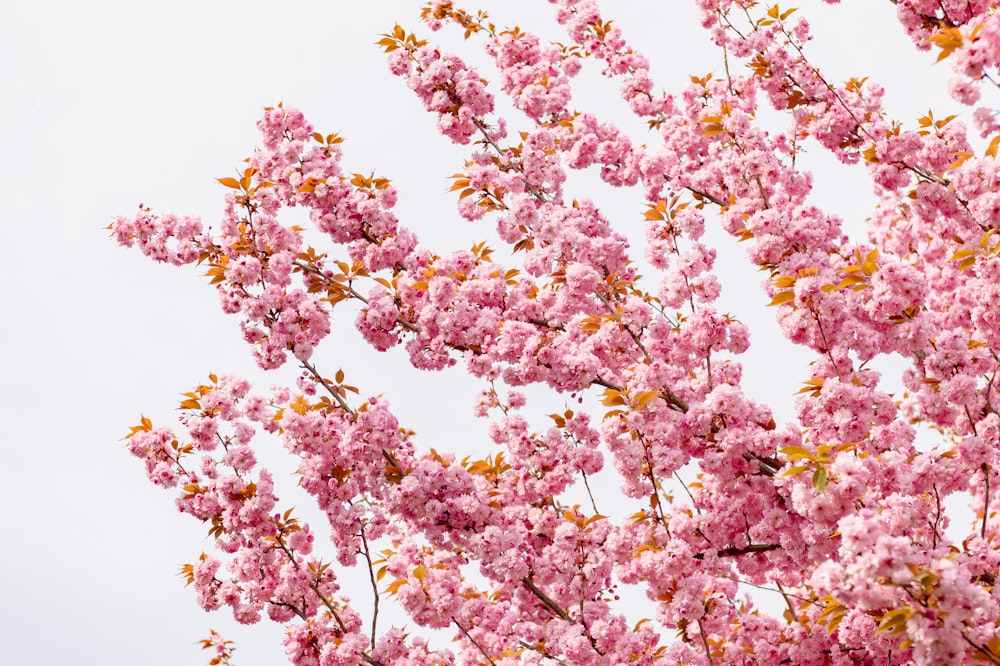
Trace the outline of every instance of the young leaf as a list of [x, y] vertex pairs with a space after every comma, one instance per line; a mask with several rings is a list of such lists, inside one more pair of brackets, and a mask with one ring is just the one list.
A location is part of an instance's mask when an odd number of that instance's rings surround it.
[[768, 306], [776, 306], [795, 301], [795, 295], [794, 291], [781, 291], [774, 296]]

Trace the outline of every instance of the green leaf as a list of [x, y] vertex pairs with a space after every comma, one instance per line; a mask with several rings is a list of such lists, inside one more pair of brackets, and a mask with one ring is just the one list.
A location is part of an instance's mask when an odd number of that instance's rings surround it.
[[827, 472], [825, 467], [819, 467], [813, 472], [812, 484], [814, 488], [820, 492], [824, 492], [827, 485]]

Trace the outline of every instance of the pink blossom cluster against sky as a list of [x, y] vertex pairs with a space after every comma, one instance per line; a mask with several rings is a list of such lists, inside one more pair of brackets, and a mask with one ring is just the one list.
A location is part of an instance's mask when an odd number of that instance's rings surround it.
[[[389, 69], [393, 66], [373, 43], [396, 22], [416, 30], [420, 2], [380, 2], [374, 11], [359, 3], [296, 3], [293, 10], [259, 2], [80, 3], [19, 3], [0, 24], [0, 84], [4, 92], [0, 213], [9, 237], [0, 288], [6, 308], [0, 339], [5, 345], [0, 406], [7, 428], [0, 501], [2, 523], [0, 633], [8, 663], [178, 664], [204, 661], [196, 641], [214, 627], [238, 642], [240, 665], [283, 663], [279, 630], [265, 623], [242, 631], [227, 614], [203, 615], [192, 605], [193, 594], [174, 573], [203, 549], [204, 529], [174, 512], [171, 496], [149, 487], [121, 440], [141, 410], [160, 424], [172, 421], [178, 393], [211, 371], [257, 377], [236, 320], [217, 314], [217, 297], [194, 272], [151, 266], [141, 256], [119, 250], [103, 230], [115, 214], [134, 211], [138, 205], [200, 215], [207, 226], [223, 224], [219, 177], [232, 176], [259, 139], [256, 125], [264, 108], [282, 101], [303, 111], [319, 130], [340, 133], [352, 164], [392, 179], [398, 194], [395, 211], [429, 246], [464, 249], [484, 238], [456, 214], [447, 176], [461, 170], [465, 152], [439, 138], [434, 117]], [[888, 2], [853, 0], [834, 10], [821, 3], [803, 1], [816, 35], [812, 53], [832, 79], [868, 76], [882, 84], [889, 112], [910, 122], [931, 106], [938, 117], [962, 110], [948, 98], [947, 66], [914, 59]], [[323, 350], [347, 374], [386, 394], [398, 419], [441, 450], [462, 449], [490, 437], [473, 415], [479, 385], [466, 382], [460, 371], [422, 374], [409, 368], [402, 348], [380, 356], [361, 341], [343, 312]], [[742, 249], [710, 229], [724, 286], [718, 305], [748, 323], [753, 346], [744, 359], [748, 392], [770, 403], [779, 422], [793, 418], [792, 399], [804, 373], [805, 356], [784, 344]], [[606, 3], [605, 12], [649, 59], [657, 86], [678, 86], [721, 65], [697, 25], [695, 3]], [[847, 231], [856, 230], [873, 203], [862, 178], [816, 154], [814, 202], [847, 219]], [[499, 24], [517, 22], [560, 39], [548, 2], [484, 3]], [[575, 92], [581, 108], [626, 119], [630, 110], [595, 72], [583, 71]], [[599, 203], [628, 221], [641, 219], [641, 198], [624, 193], [602, 194]], [[488, 63], [488, 55], [442, 31], [434, 38], [473, 63]], [[277, 474], [289, 474], [295, 465], [277, 455], [267, 462]], [[522, 99], [517, 106], [528, 115], [554, 100]], [[374, 306], [367, 337], [385, 335]], [[565, 186], [590, 190], [597, 180], [582, 176]], [[847, 535], [860, 551], [867, 547], [863, 534]], [[458, 125], [444, 129], [457, 135], [469, 129]], [[566, 276], [586, 286], [589, 275]]]

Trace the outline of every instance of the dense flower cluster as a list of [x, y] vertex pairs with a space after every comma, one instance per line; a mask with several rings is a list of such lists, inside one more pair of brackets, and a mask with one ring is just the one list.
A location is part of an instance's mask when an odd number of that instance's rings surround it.
[[[475, 146], [455, 183], [461, 217], [491, 221], [510, 250], [506, 266], [484, 245], [439, 256], [395, 218], [396, 190], [387, 179], [345, 172], [337, 135], [322, 135], [291, 107], [271, 107], [259, 124], [263, 139], [241, 179], [219, 179], [230, 191], [219, 231], [209, 235], [194, 218], [140, 212], [112, 223], [114, 238], [162, 262], [206, 265], [225, 312], [236, 313], [259, 366], [271, 370], [293, 359], [304, 370], [297, 385], [257, 396], [242, 379], [215, 377], [184, 396], [183, 436], [143, 420], [127, 439], [154, 484], [179, 489], [178, 508], [207, 523], [220, 551], [184, 568], [203, 608], [229, 607], [241, 623], [267, 617], [287, 625], [286, 652], [294, 665], [388, 664], [1000, 664], [1000, 590], [996, 593], [1000, 419], [993, 401], [1000, 361], [1000, 178], [997, 110], [978, 105], [970, 115], [990, 146], [978, 153], [961, 120], [925, 117], [911, 130], [887, 117], [875, 81], [828, 81], [808, 58], [809, 24], [794, 11], [729, 0], [698, 0], [704, 28], [731, 62], [723, 75], [697, 77], [675, 94], [655, 93], [649, 65], [591, 0], [552, 0], [570, 44], [550, 43], [520, 28], [498, 30], [485, 15], [434, 0], [421, 13], [433, 31], [456, 24], [468, 38], [481, 37], [525, 128], [511, 142], [486, 80], [473, 67], [397, 27], [381, 41], [392, 73], [405, 79], [449, 140]], [[415, 368], [433, 370], [460, 363], [485, 383], [476, 414], [490, 420], [491, 453], [478, 460], [421, 447], [385, 402], [320, 371], [317, 349], [329, 332], [332, 307], [358, 302], [357, 330], [378, 351], [403, 343]], [[721, 286], [703, 228], [715, 223], [747, 243], [747, 259], [769, 275], [764, 288], [788, 340], [816, 353], [797, 401], [797, 422], [778, 426], [768, 407], [743, 393], [739, 357], [750, 345], [746, 325], [715, 307]], [[899, 21], [919, 48], [935, 48], [954, 66], [953, 97], [975, 107], [986, 90], [994, 96], [1000, 48], [1000, 15], [987, 0], [899, 0]], [[271, 474], [258, 467], [252, 443], [257, 429], [277, 434], [299, 461], [300, 482], [326, 516], [336, 563], [369, 570], [376, 617], [367, 617], [341, 598], [336, 566], [321, 560], [311, 529], [279, 505]], [[811, 176], [795, 165], [804, 144], [866, 169], [878, 198], [866, 239], [849, 239], [840, 220], [809, 203]], [[595, 167], [610, 186], [640, 188], [646, 204], [645, 255], [660, 283], [639, 279], [628, 243], [590, 199], [567, 196], [568, 171]], [[598, 63], [651, 134], [636, 140], [611, 122], [572, 108], [571, 81], [587, 58]], [[617, 520], [563, 500], [608, 465], [635, 512]], [[609, 409], [595, 415], [567, 409], [539, 431], [518, 388], [532, 384], [575, 398], [595, 395]], [[454, 645], [434, 648], [424, 638], [377, 625], [378, 600], [392, 598], [417, 626], [454, 629]], [[279, 221], [286, 207], [305, 207], [315, 228], [345, 250], [342, 260], [306, 245], [301, 229]], [[949, 540], [944, 501], [967, 492], [977, 521], [965, 539]], [[908, 360], [902, 397], [889, 394], [867, 362], [890, 353]], [[620, 584], [641, 585], [657, 613], [635, 625], [617, 602]], [[760, 612], [739, 591], [740, 582], [772, 590], [787, 606], [783, 619]], [[755, 121], [762, 104], [788, 118], [786, 131], [769, 134]], [[675, 498], [669, 481], [693, 464], [699, 477]], [[917, 425], [942, 433], [936, 446], [916, 446]]]

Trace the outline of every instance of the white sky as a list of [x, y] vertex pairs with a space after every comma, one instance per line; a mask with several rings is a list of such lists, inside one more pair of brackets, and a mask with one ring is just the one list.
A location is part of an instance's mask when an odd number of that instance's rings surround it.
[[[202, 526], [174, 511], [172, 495], [151, 486], [119, 440], [143, 413], [162, 424], [173, 424], [177, 397], [211, 372], [259, 377], [233, 317], [224, 316], [199, 271], [154, 265], [138, 253], [118, 248], [103, 229], [115, 214], [131, 214], [141, 202], [160, 212], [197, 213], [209, 225], [221, 211], [223, 189], [214, 178], [230, 175], [257, 143], [255, 124], [263, 107], [280, 101], [303, 110], [319, 131], [342, 133], [347, 169], [390, 177], [400, 190], [400, 219], [436, 249], [466, 248], [492, 234], [457, 218], [447, 176], [461, 169], [465, 152], [435, 135], [434, 122], [400, 80], [390, 76], [375, 41], [396, 23], [444, 43], [471, 62], [482, 58], [478, 42], [461, 46], [453, 31], [433, 36], [416, 21], [421, 1], [333, 2], [282, 3], [178, 0], [168, 3], [59, 0], [11, 3], [0, 26], [0, 146], [0, 215], [6, 240], [0, 288], [4, 308], [0, 326], [0, 416], [5, 427], [0, 498], [0, 639], [6, 664], [207, 664], [196, 643], [212, 626], [238, 642], [237, 663], [243, 666], [284, 663], [280, 629], [266, 623], [242, 630], [223, 612], [205, 615], [175, 572], [209, 546]], [[955, 110], [941, 95], [949, 72], [926, 54], [917, 58], [892, 17], [891, 3], [853, 0], [832, 9], [817, 0], [801, 0], [818, 36], [814, 58], [832, 79], [869, 75], [887, 86], [889, 113], [910, 125], [931, 106], [939, 118]], [[461, 373], [419, 374], [404, 367], [404, 353], [376, 354], [361, 344], [347, 312], [316, 358], [329, 368], [342, 367], [364, 393], [387, 393], [402, 423], [418, 432], [420, 445], [452, 450], [483, 431], [468, 415], [476, 384], [461, 383]], [[752, 326], [754, 347], [745, 359], [748, 387], [786, 419], [809, 357], [781, 344], [754, 272], [741, 267], [742, 249], [729, 243], [720, 248], [725, 307]], [[719, 56], [702, 40], [689, 2], [604, 1], [604, 17], [616, 19], [633, 45], [650, 57], [659, 85], [675, 91], [690, 75], [718, 71]], [[871, 200], [862, 175], [819, 158], [816, 201], [840, 213], [858, 230]], [[543, 35], [561, 41], [547, 1], [498, 2], [497, 23], [543, 29]], [[607, 198], [610, 217], [638, 232], [641, 221], [641, 193]], [[612, 86], [579, 91], [579, 108], [623, 116]]]

